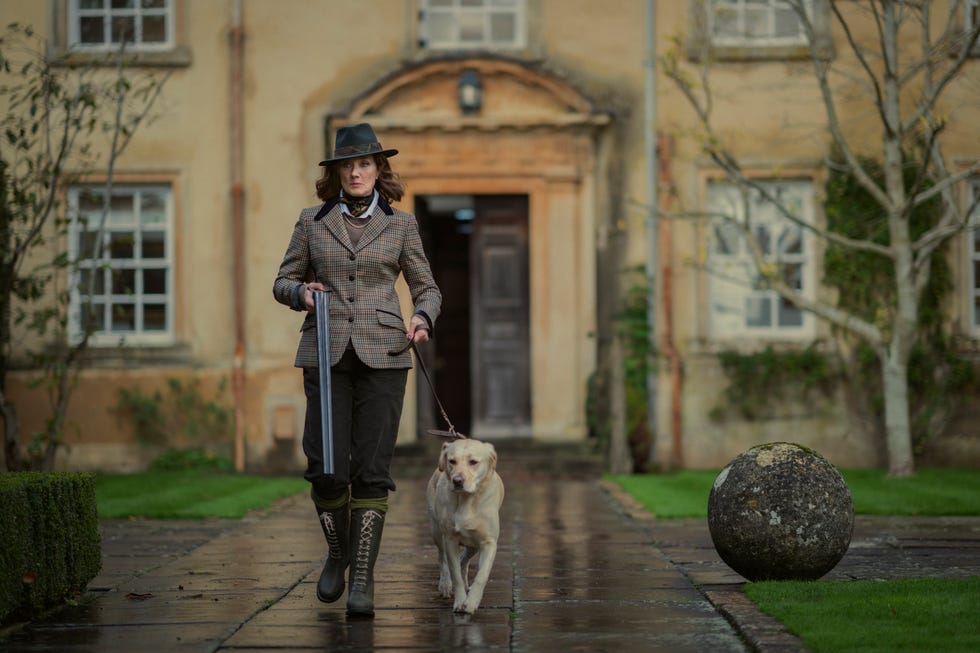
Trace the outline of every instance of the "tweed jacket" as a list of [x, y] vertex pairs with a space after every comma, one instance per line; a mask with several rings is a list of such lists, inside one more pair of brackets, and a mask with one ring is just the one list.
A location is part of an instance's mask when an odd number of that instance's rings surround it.
[[[442, 296], [434, 280], [423, 249], [415, 216], [394, 209], [381, 197], [356, 247], [351, 242], [338, 197], [321, 205], [302, 209], [273, 286], [273, 294], [277, 301], [296, 310], [306, 311], [303, 301], [305, 282], [315, 280], [327, 287], [330, 294], [330, 365], [338, 363], [350, 341], [362, 362], [372, 367], [391, 369], [412, 367], [411, 353], [406, 352], [398, 356], [389, 356], [387, 351], [403, 349], [407, 330], [394, 284], [400, 273], [404, 275], [417, 313], [423, 313], [433, 327], [440, 312]], [[301, 327], [301, 336], [294, 366], [318, 368], [315, 313], [307, 312]]]

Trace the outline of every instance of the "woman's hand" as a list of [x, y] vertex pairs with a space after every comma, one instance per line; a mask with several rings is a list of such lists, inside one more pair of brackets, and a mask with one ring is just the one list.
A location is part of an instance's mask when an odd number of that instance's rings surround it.
[[421, 316], [417, 314], [412, 316], [409, 324], [408, 331], [406, 335], [407, 339], [412, 339], [416, 343], [423, 343], [429, 341], [429, 329], [427, 321]]
[[321, 282], [312, 282], [307, 284], [304, 293], [304, 304], [306, 307], [308, 312], [315, 312], [315, 305], [313, 293], [314, 290], [322, 291], [326, 291], [327, 289]]

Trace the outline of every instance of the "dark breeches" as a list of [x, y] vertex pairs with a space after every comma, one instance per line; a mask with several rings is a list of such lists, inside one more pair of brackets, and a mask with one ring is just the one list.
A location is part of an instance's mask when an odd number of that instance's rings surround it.
[[303, 438], [303, 447], [308, 463], [304, 477], [312, 483], [315, 494], [325, 499], [336, 498], [351, 488], [351, 496], [358, 498], [381, 498], [396, 489], [390, 471], [404, 397], [408, 369], [374, 369], [364, 364], [352, 349], [348, 349], [338, 363], [331, 368], [331, 380], [334, 440], [333, 444], [335, 475], [323, 476], [321, 418], [318, 369], [303, 368], [304, 391], [307, 399], [306, 419]]

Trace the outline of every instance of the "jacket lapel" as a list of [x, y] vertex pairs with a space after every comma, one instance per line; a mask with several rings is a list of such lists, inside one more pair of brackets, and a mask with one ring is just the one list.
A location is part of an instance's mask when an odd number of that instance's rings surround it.
[[379, 199], [379, 202], [372, 213], [372, 216], [359, 240], [357, 245], [354, 251], [359, 251], [379, 236], [390, 223], [392, 211], [388, 205]]
[[355, 251], [347, 229], [344, 223], [342, 210], [339, 202], [334, 201], [324, 204], [313, 220], [321, 222], [340, 244], [344, 246], [348, 251]]

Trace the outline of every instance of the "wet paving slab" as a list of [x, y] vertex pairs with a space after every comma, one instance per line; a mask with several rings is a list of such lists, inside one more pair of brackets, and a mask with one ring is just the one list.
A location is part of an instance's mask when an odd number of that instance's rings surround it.
[[[7, 632], [2, 651], [90, 652], [232, 651], [562, 651], [802, 651], [802, 646], [779, 622], [759, 612], [741, 591], [745, 581], [722, 562], [713, 548], [705, 520], [658, 520], [639, 510], [608, 484], [588, 479], [506, 478], [507, 496], [502, 510], [499, 549], [480, 609], [472, 616], [452, 614], [451, 601], [437, 594], [438, 562], [425, 513], [425, 476], [401, 482], [392, 497], [376, 571], [376, 617], [372, 620], [346, 618], [344, 597], [330, 605], [316, 601], [315, 586], [326, 550], [309, 496], [297, 495], [265, 513], [242, 520], [208, 520], [201, 522], [162, 522], [151, 520], [102, 521], [104, 567], [80, 602]], [[836, 580], [923, 575], [980, 575], [980, 518], [899, 519], [858, 517], [850, 551], [827, 578]]]

